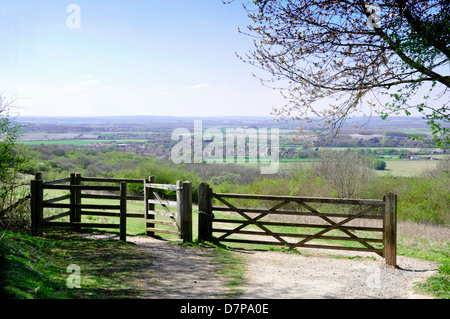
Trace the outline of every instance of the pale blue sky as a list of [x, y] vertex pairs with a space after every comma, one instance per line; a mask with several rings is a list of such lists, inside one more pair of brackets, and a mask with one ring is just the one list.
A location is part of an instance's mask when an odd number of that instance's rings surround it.
[[[280, 106], [285, 103], [278, 92], [264, 86], [251, 74], [259, 70], [240, 61], [234, 53], [244, 54], [253, 47], [253, 39], [237, 32], [239, 27], [245, 28], [249, 21], [240, 3], [224, 5], [221, 0], [58, 0], [0, 0], [0, 91], [17, 96], [21, 115], [28, 116], [77, 115], [175, 115], [180, 116], [245, 115], [270, 115], [273, 106]], [[68, 28], [67, 21], [73, 12], [66, 12], [71, 3], [80, 7], [80, 28]]]

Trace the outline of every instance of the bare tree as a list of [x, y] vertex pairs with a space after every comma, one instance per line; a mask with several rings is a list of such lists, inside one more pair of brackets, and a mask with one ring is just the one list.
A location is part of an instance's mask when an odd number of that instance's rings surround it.
[[359, 155], [355, 152], [350, 152], [327, 150], [321, 152], [319, 161], [314, 166], [314, 170], [318, 176], [324, 179], [324, 181], [330, 184], [336, 192], [337, 196], [343, 198], [351, 198], [356, 196], [358, 192], [374, 178], [374, 172], [371, 168], [371, 163], [370, 159]]
[[393, 113], [410, 115], [413, 110], [419, 111], [427, 121], [439, 146], [450, 145], [449, 125], [450, 51], [450, 2], [446, 0], [374, 0], [369, 2], [358, 0], [343, 1], [325, 0], [254, 0], [252, 6], [247, 0], [245, 7], [253, 22], [246, 33], [254, 37], [255, 49], [245, 56], [240, 56], [244, 61], [269, 72], [269, 79], [260, 78], [264, 83], [279, 87], [287, 100], [286, 105], [274, 108], [274, 112], [280, 119], [312, 122], [314, 117], [318, 117], [319, 133], [338, 132], [341, 125], [348, 117], [376, 112], [384, 118]]

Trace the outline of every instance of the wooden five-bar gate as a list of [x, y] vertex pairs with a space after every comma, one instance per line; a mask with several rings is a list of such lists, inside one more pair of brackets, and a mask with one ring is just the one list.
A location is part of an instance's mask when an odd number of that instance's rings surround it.
[[[375, 253], [385, 258], [387, 264], [396, 266], [396, 195], [390, 193], [380, 200], [322, 198], [305, 197], [214, 193], [207, 183], [201, 183], [199, 189], [199, 240], [208, 241], [214, 239], [220, 242], [224, 242], [286, 246], [290, 248], [315, 248], [362, 251]], [[278, 218], [283, 215], [290, 216], [315, 218], [323, 222], [296, 222]], [[348, 225], [352, 221], [363, 219], [379, 221], [379, 227], [354, 225]], [[316, 206], [323, 206], [330, 205], [334, 208], [341, 206], [341, 212], [324, 212], [320, 212]], [[350, 242], [357, 242], [359, 247], [333, 244], [322, 244], [329, 241]], [[239, 206], [232, 200], [251, 202], [251, 208]], [[363, 234], [374, 233], [376, 236], [360, 237], [359, 233]], [[217, 218], [213, 212], [221, 212], [225, 217]], [[271, 205], [256, 205], [256, 202], [267, 202]], [[260, 239], [268, 237], [276, 240], [270, 241]], [[303, 229], [306, 233], [299, 233], [298, 229]], [[333, 231], [340, 234], [329, 235]]]

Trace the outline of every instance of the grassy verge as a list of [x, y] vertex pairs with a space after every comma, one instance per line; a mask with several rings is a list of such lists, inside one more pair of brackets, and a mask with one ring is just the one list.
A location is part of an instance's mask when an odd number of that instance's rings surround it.
[[399, 236], [398, 249], [398, 254], [410, 257], [432, 261], [440, 263], [439, 271], [437, 275], [429, 277], [425, 282], [416, 285], [417, 291], [430, 294], [436, 298], [443, 299], [450, 299], [450, 242], [446, 239], [434, 239], [429, 237], [415, 236], [410, 235], [408, 236]]
[[[0, 297], [10, 299], [89, 299], [136, 298], [142, 296], [142, 291], [135, 285], [137, 278], [146, 277], [150, 278], [158, 275], [150, 268], [153, 257], [142, 253], [135, 244], [119, 241], [115, 239], [94, 239], [84, 238], [78, 233], [66, 232], [59, 230], [47, 232], [44, 238], [30, 236], [18, 233], [4, 232], [0, 245]], [[214, 248], [214, 262], [220, 265], [218, 272], [224, 276], [228, 290], [224, 298], [237, 298], [242, 292], [241, 288], [244, 282], [245, 264], [239, 255], [227, 250], [225, 246], [211, 243], [192, 243], [200, 247]], [[79, 287], [77, 287], [77, 268], [80, 276]]]
[[[1, 261], [0, 278], [3, 297], [25, 299], [66, 299], [79, 298], [98, 299], [117, 298], [134, 298], [140, 293], [131, 285], [133, 276], [136, 272], [146, 270], [151, 263], [149, 257], [139, 253], [135, 245], [115, 240], [98, 240], [88, 239], [68, 233], [48, 233], [44, 239], [20, 234], [6, 232], [0, 244], [0, 257]], [[76, 282], [77, 269], [79, 270], [80, 288], [74, 289]]]
[[416, 290], [431, 294], [435, 297], [441, 299], [450, 299], [450, 262], [448, 261], [442, 265], [439, 269], [438, 274], [427, 279], [427, 281], [418, 285]]

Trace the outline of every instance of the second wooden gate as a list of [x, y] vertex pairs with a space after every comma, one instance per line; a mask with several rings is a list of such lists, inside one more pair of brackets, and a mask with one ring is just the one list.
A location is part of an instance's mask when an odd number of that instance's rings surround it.
[[[144, 184], [144, 194], [146, 225], [146, 234], [153, 237], [157, 233], [163, 233], [176, 235], [185, 242], [192, 242], [192, 187], [190, 182], [185, 182], [177, 181], [176, 185], [154, 183], [154, 176], [150, 176], [148, 180]], [[155, 191], [158, 190], [172, 191], [176, 193], [176, 201], [171, 201], [163, 198]], [[176, 212], [171, 211], [169, 207], [176, 207]]]

